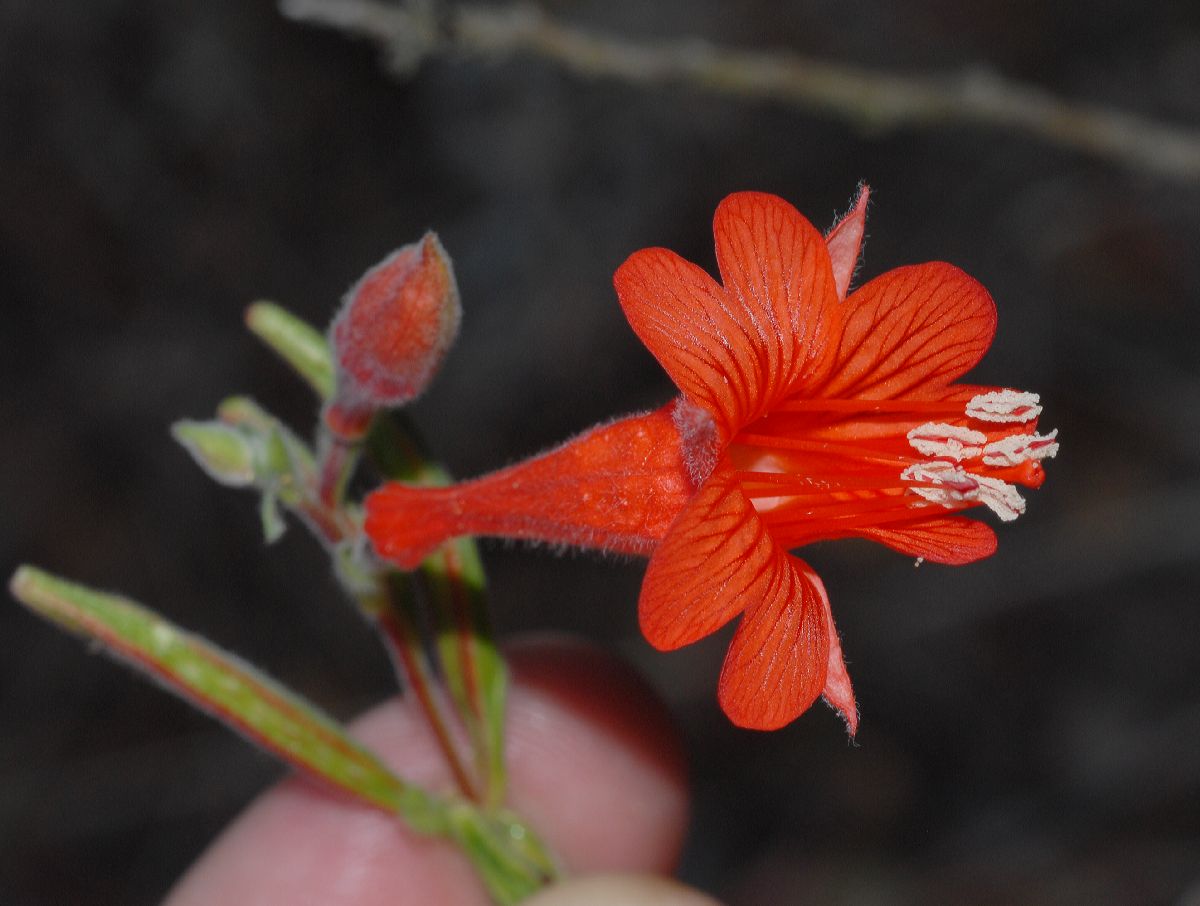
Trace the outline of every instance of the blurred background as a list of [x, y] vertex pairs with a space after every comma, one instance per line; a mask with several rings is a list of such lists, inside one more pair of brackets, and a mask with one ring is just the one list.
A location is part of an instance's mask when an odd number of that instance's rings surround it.
[[[12, 0], [0, 6], [0, 409], [6, 446], [0, 481], [0, 566], [24, 561], [132, 596], [253, 660], [343, 718], [392, 693], [389, 665], [302, 530], [264, 551], [252, 497], [214, 486], [166, 434], [172, 419], [209, 416], [224, 395], [245, 391], [307, 433], [316, 409], [308, 391], [242, 329], [243, 307], [271, 297], [321, 325], [355, 277], [391, 249], [435, 227], [454, 259], [466, 309], [460, 342], [414, 413], [434, 450], [457, 475], [479, 474], [544, 448], [600, 420], [667, 400], [670, 384], [624, 323], [609, 280], [631, 250], [662, 244], [712, 270], [711, 211], [727, 192], [749, 188], [778, 192], [824, 229], [864, 178], [874, 190], [862, 278], [908, 262], [949, 259], [982, 281], [998, 300], [999, 338], [973, 379], [1039, 391], [1064, 448], [1024, 519], [1002, 529], [999, 554], [967, 569], [924, 566], [861, 542], [806, 549], [830, 591], [863, 715], [856, 747], [825, 707], [768, 736], [732, 729], [716, 707], [715, 682], [728, 633], [670, 656], [652, 652], [636, 632], [640, 564], [487, 543], [496, 621], [504, 634], [551, 628], [580, 634], [623, 652], [670, 702], [690, 747], [696, 810], [681, 876], [732, 903], [1200, 903], [1200, 411], [1200, 177], [1050, 144], [1024, 130], [963, 119], [865, 128], [838, 112], [713, 91], [701, 85], [586, 78], [536, 54], [484, 56], [445, 49], [397, 76], [371, 41], [287, 20], [271, 3], [110, 0], [53, 4]], [[0, 613], [0, 903], [153, 904], [224, 823], [282, 771], [213, 723], [10, 603]], [[1148, 117], [1193, 135], [1200, 120], [1200, 6], [1187, 2], [845, 2], [542, 0], [542, 10], [564, 23], [644, 42], [691, 36], [746, 50], [787, 51], [900, 76], [989, 72], [1077, 102]]]

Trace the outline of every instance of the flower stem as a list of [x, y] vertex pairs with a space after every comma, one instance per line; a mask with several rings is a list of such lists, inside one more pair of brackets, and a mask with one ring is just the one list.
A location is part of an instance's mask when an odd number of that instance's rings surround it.
[[406, 576], [392, 575], [392, 581], [381, 579], [386, 604], [373, 617], [381, 636], [405, 687], [412, 691], [431, 730], [456, 785], [463, 796], [473, 801], [480, 801], [477, 783], [471, 778], [457, 749], [436, 692], [432, 674], [414, 619], [411, 583]]
[[359, 445], [347, 443], [335, 437], [323, 427], [318, 441], [319, 455], [316, 494], [318, 500], [327, 508], [335, 510], [341, 506], [344, 500], [346, 486], [357, 464], [361, 449]]

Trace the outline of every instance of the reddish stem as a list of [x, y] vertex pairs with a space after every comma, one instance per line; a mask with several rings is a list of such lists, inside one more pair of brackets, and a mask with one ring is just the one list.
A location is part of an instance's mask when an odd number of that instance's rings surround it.
[[413, 655], [418, 642], [412, 625], [394, 606], [376, 616], [377, 622], [387, 643], [388, 650], [407, 685], [415, 694], [460, 791], [467, 799], [478, 801], [479, 795], [458, 754], [429, 682], [428, 675]]
[[316, 534], [331, 547], [344, 540], [349, 535], [350, 530], [336, 511], [331, 511], [317, 501], [308, 501], [300, 503], [297, 507], [297, 511], [305, 520]]
[[317, 486], [318, 498], [325, 507], [336, 509], [339, 503], [340, 491], [345, 479], [345, 474], [351, 455], [351, 448], [339, 440], [328, 437], [322, 445]]

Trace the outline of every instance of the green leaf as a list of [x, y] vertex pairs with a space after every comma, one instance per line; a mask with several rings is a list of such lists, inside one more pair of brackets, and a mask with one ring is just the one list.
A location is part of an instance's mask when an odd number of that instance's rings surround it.
[[457, 539], [446, 544], [422, 563], [421, 572], [437, 621], [437, 645], [443, 673], [453, 701], [469, 733], [477, 759], [477, 770], [483, 782], [488, 806], [496, 806], [503, 802], [506, 790], [504, 734], [507, 687], [507, 670], [494, 638], [487, 606], [485, 579], [476, 546], [470, 539]]
[[282, 358], [315, 390], [322, 400], [328, 399], [333, 393], [335, 381], [333, 360], [325, 336], [315, 328], [277, 304], [269, 301], [259, 301], [250, 305], [246, 312], [246, 322], [249, 329]]
[[125, 598], [92, 590], [25, 565], [16, 571], [9, 586], [14, 596], [37, 613], [75, 633], [100, 643], [107, 652], [131, 665], [296, 768], [374, 806], [397, 815], [421, 833], [449, 834], [447, 803], [393, 775], [374, 754], [348, 736], [338, 724], [310, 704], [244, 662]]
[[269, 545], [274, 544], [282, 538], [286, 531], [287, 526], [278, 504], [278, 495], [272, 487], [263, 491], [260, 499], [259, 514], [265, 543]]
[[246, 663], [125, 598], [89, 589], [28, 566], [20, 567], [10, 581], [11, 594], [35, 612], [74, 633], [99, 643], [106, 652], [139, 670], [294, 767], [370, 805], [397, 816], [415, 831], [454, 840], [475, 867], [496, 902], [515, 905], [556, 877], [557, 869], [543, 844], [517, 817], [502, 811], [482, 811], [469, 802], [440, 798], [395, 776], [381, 761], [318, 709]]
[[222, 401], [217, 408], [217, 415], [222, 422], [235, 426], [252, 429], [257, 433], [268, 433], [277, 423], [275, 417], [248, 396], [239, 395], [229, 397]]
[[236, 396], [224, 399], [217, 409], [218, 421], [201, 423], [206, 426], [222, 427], [239, 434], [248, 442], [253, 458], [254, 483], [260, 487], [277, 487], [284, 503], [292, 505], [299, 501], [315, 479], [316, 465], [312, 450], [276, 417], [248, 397]]
[[254, 442], [246, 433], [231, 425], [220, 422], [206, 422], [187, 420], [180, 420], [172, 425], [171, 433], [211, 478], [224, 485], [234, 487], [245, 487], [253, 484], [256, 477], [255, 463], [256, 455]]
[[505, 811], [482, 812], [464, 804], [450, 810], [450, 833], [471, 860], [495, 899], [502, 904], [518, 904], [559, 876], [559, 870], [541, 842], [517, 817]]
[[416, 432], [411, 422], [403, 412], [396, 411], [377, 415], [373, 420], [366, 442], [367, 451], [376, 466], [387, 478], [412, 482], [417, 481], [426, 465], [425, 453], [414, 438]]

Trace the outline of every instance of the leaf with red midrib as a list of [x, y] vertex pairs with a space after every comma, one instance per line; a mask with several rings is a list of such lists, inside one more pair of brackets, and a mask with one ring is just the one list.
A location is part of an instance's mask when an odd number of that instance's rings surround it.
[[401, 816], [415, 829], [427, 833], [445, 833], [445, 804], [392, 774], [375, 755], [348, 736], [336, 722], [293, 693], [240, 660], [127, 599], [91, 590], [25, 565], [15, 572], [9, 587], [14, 596], [33, 611], [72, 632], [101, 643], [105, 651], [153, 679], [296, 768], [382, 810]]

